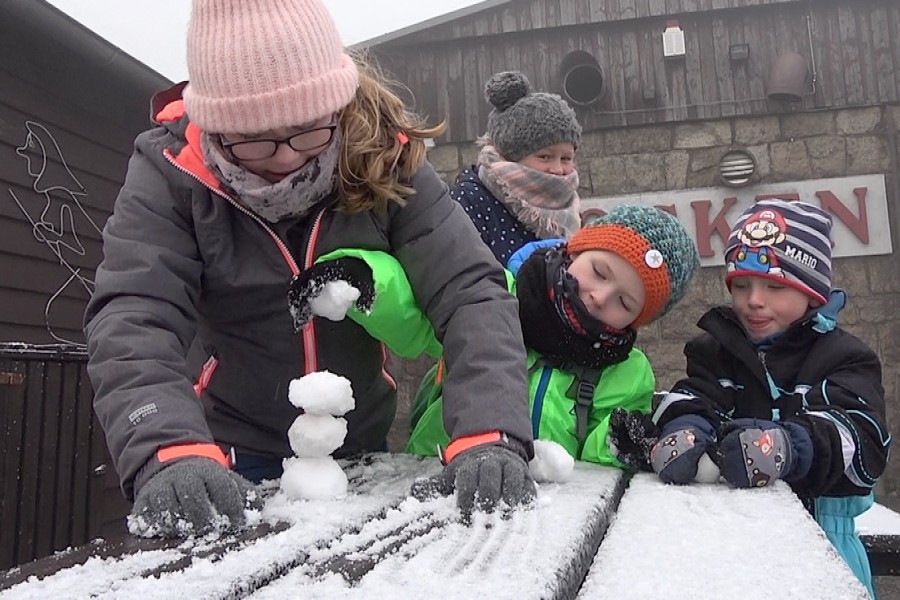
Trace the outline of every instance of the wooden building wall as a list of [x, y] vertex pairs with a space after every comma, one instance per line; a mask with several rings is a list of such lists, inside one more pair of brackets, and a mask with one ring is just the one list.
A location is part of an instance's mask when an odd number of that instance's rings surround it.
[[171, 82], [127, 55], [42, 0], [4, 0], [0, 2], [0, 480], [6, 485], [0, 497], [0, 570], [100, 536], [113, 540], [124, 534], [124, 516], [130, 508], [121, 493], [101, 428], [92, 409], [93, 391], [86, 372], [82, 318], [101, 256], [101, 232], [123, 181], [135, 135], [149, 127], [149, 103], [151, 95]]
[[754, 7], [798, 2], [804, 0], [509, 0], [505, 2], [485, 2], [481, 4], [488, 9], [475, 12], [476, 4], [466, 16], [447, 20], [439, 25], [405, 36], [404, 43], [424, 43], [507, 33], [528, 32], [537, 29], [628, 20], [637, 18], [658, 17], [666, 18], [682, 14], [723, 9]]
[[[385, 68], [410, 88], [416, 108], [434, 121], [448, 119], [449, 129], [438, 143], [471, 140], [483, 133], [490, 107], [482, 96], [483, 83], [497, 70], [522, 69], [538, 90], [562, 93], [560, 66], [564, 56], [579, 49], [595, 56], [606, 78], [606, 95], [594, 105], [575, 108], [586, 130], [653, 123], [892, 102], [900, 101], [900, 4], [894, 0], [818, 1], [780, 0], [513, 0], [498, 6], [417, 32], [377, 43], [370, 48]], [[815, 65], [815, 92], [793, 106], [767, 100], [766, 85], [774, 59], [789, 50], [805, 57], [811, 74]], [[676, 17], [685, 34], [685, 58], [664, 59], [661, 34], [668, 19]], [[729, 45], [749, 43], [749, 60], [735, 63], [729, 59]]]
[[82, 316], [101, 254], [100, 233], [121, 185], [135, 135], [149, 126], [149, 99], [153, 92], [170, 84], [165, 78], [125, 54], [41, 0], [11, 0], [0, 4], [0, 342], [13, 341], [30, 343], [83, 342]]

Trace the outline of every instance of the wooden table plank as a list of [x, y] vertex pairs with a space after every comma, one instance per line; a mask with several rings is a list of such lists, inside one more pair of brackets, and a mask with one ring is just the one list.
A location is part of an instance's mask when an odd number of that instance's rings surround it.
[[883, 576], [900, 576], [900, 536], [894, 535], [862, 534], [860, 537], [868, 555], [872, 575], [876, 577]]
[[14, 569], [0, 583], [15, 598], [127, 597], [132, 598], [263, 598], [322, 597], [375, 598], [472, 597], [481, 596], [529, 598], [574, 598], [627, 484], [622, 471], [589, 464], [577, 464], [574, 478], [565, 484], [542, 484], [536, 507], [505, 519], [498, 515], [477, 515], [471, 524], [461, 524], [453, 497], [419, 502], [406, 496], [413, 479], [441, 471], [438, 460], [388, 454], [370, 456], [344, 466], [350, 480], [350, 493], [345, 499], [330, 501], [291, 501], [273, 489], [262, 515], [266, 523], [239, 536], [179, 542], [130, 538], [121, 545], [94, 544]]
[[662, 484], [654, 475], [640, 474], [633, 479], [620, 504], [615, 520], [597, 554], [578, 598], [644, 599], [657, 597], [701, 599], [740, 598], [756, 599], [761, 595], [786, 600], [791, 599], [844, 600], [869, 598], [867, 593], [788, 486], [780, 482], [769, 489], [737, 490], [723, 485], [672, 486]]
[[542, 484], [537, 505], [533, 510], [516, 512], [508, 520], [499, 515], [477, 515], [469, 526], [460, 523], [451, 498], [421, 503], [407, 500], [382, 521], [368, 522], [360, 532], [336, 538], [330, 547], [311, 553], [310, 562], [250, 596], [254, 600], [279, 600], [296, 593], [305, 598], [472, 598], [564, 599], [574, 598], [609, 524], [627, 483], [623, 471], [580, 462], [572, 479], [564, 484]]

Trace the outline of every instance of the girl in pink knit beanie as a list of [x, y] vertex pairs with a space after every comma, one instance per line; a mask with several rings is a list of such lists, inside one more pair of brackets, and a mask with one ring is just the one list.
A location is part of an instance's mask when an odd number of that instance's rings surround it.
[[318, 261], [320, 257], [346, 247], [379, 250], [397, 257], [445, 349], [444, 422], [451, 440], [445, 472], [462, 506], [493, 507], [487, 500], [501, 498], [509, 505], [531, 502], [535, 489], [525, 462], [533, 455], [524, 352], [515, 299], [507, 291], [503, 272], [425, 157], [425, 139], [441, 134], [444, 125], [430, 127], [407, 109], [375, 66], [345, 52], [334, 23], [321, 0], [194, 0], [188, 35], [189, 80], [153, 97], [154, 128], [138, 136], [124, 185], [104, 232], [104, 257], [85, 319], [95, 404], [125, 495], [135, 503], [128, 523], [135, 534], [179, 537], [239, 527], [261, 502], [254, 483], [280, 477], [283, 459], [293, 455], [286, 432], [299, 414], [286, 395], [291, 380], [324, 369], [350, 380], [356, 407], [346, 415], [347, 434], [335, 457], [385, 450], [397, 402], [395, 382], [386, 369], [383, 345], [349, 320], [293, 320], [286, 296], [292, 280], [309, 297], [339, 279], [360, 290], [360, 305], [376, 301], [369, 267], [357, 258]]

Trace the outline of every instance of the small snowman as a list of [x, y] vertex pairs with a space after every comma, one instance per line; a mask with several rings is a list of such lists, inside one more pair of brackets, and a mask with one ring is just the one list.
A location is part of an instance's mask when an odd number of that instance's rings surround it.
[[288, 401], [305, 412], [296, 418], [288, 431], [289, 443], [296, 456], [283, 460], [284, 472], [280, 481], [281, 488], [290, 499], [322, 500], [346, 497], [348, 481], [346, 476], [331, 454], [342, 445], [347, 433], [347, 421], [340, 416], [355, 408], [355, 403], [350, 382], [345, 378], [327, 371], [318, 371], [291, 381], [288, 392]]

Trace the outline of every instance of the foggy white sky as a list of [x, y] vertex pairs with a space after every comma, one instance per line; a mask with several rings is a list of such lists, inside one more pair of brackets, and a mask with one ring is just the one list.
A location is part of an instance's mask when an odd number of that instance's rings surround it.
[[[185, 35], [191, 4], [189, 0], [61, 0], [46, 0], [120, 48], [175, 82], [187, 79], [185, 60]], [[477, 3], [481, 0], [333, 0], [324, 0], [337, 24], [344, 43], [350, 45]]]

